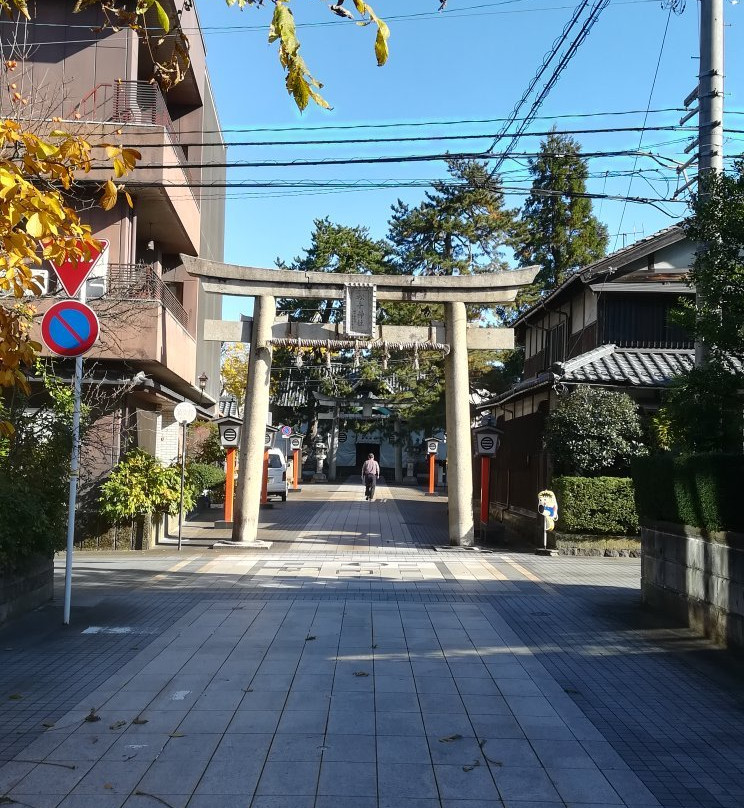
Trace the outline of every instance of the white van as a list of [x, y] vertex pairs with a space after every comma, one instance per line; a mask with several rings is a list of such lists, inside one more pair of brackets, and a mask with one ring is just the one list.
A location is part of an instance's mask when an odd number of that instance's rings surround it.
[[287, 465], [285, 457], [282, 451], [277, 448], [270, 448], [268, 455], [268, 472], [267, 495], [269, 498], [274, 497], [279, 497], [283, 502], [287, 500], [288, 487], [287, 472]]

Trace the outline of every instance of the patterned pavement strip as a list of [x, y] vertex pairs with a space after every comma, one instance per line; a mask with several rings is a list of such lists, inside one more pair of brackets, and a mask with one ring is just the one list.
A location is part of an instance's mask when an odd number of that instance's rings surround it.
[[[77, 554], [72, 627], [59, 627], [59, 601], [0, 631], [0, 761], [0, 796], [33, 808], [107, 806], [239, 807], [432, 808], [599, 806], [714, 808], [744, 805], [744, 688], [729, 655], [660, 620], [651, 621], [638, 609], [638, 562], [626, 559], [543, 559], [530, 555], [434, 549], [420, 540], [428, 521], [431, 535], [441, 538], [442, 502], [382, 491], [385, 518], [363, 513], [357, 492], [338, 488], [272, 513], [272, 535], [282, 537], [267, 553], [214, 554], [200, 548], [144, 554]], [[403, 519], [410, 521], [407, 545], [399, 540]], [[102, 721], [84, 721], [92, 706]]]

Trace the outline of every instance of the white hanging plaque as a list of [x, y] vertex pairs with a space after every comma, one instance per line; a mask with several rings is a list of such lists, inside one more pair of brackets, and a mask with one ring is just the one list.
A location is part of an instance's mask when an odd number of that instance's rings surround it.
[[348, 336], [373, 338], [376, 318], [376, 287], [371, 284], [363, 284], [345, 284], [345, 331]]

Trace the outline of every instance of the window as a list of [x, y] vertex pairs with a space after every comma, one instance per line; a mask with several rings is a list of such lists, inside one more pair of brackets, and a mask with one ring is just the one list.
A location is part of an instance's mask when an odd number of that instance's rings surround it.
[[566, 357], [567, 349], [567, 324], [565, 320], [549, 330], [546, 334], [546, 342], [545, 359], [547, 368], [555, 362], [563, 361]]

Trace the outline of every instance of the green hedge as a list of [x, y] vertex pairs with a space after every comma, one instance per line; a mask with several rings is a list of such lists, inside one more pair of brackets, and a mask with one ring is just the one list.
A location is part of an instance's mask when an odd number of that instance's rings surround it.
[[729, 530], [744, 532], [744, 515], [742, 491], [744, 484], [744, 455], [699, 454], [676, 457], [668, 453], [636, 459], [633, 464], [632, 474], [635, 483], [637, 508], [643, 522], [661, 521], [689, 525], [710, 532]]
[[217, 466], [203, 463], [192, 463], [187, 466], [187, 475], [188, 483], [197, 496], [201, 495], [203, 490], [215, 488], [224, 483], [226, 478], [225, 471]]
[[564, 476], [554, 478], [553, 486], [558, 502], [558, 528], [561, 532], [587, 534], [610, 535], [633, 535], [638, 533], [639, 523], [634, 501], [633, 482], [630, 478], [602, 477], [589, 478]]

